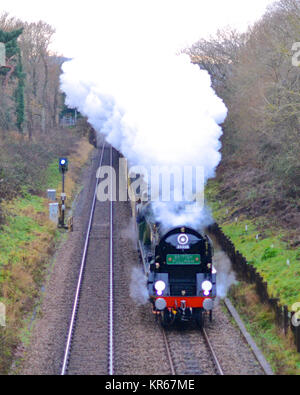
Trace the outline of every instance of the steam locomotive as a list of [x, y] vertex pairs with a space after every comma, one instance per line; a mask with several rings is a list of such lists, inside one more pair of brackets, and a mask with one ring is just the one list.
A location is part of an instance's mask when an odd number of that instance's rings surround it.
[[147, 279], [147, 286], [154, 313], [159, 317], [163, 326], [167, 327], [172, 325], [176, 322], [194, 321], [201, 329], [204, 324], [204, 313], [208, 311], [211, 319], [213, 306], [216, 295], [216, 271], [212, 264], [213, 248], [211, 240], [206, 236], [191, 228], [184, 226], [174, 228], [167, 231], [162, 231], [162, 226], [151, 219], [151, 209], [149, 205], [143, 207], [136, 217], [139, 237], [138, 242]]

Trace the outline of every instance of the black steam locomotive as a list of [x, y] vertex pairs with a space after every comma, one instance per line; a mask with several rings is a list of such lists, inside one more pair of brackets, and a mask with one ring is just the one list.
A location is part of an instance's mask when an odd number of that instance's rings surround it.
[[159, 316], [163, 326], [171, 326], [174, 322], [195, 320], [199, 327], [203, 328], [203, 313], [208, 310], [211, 319], [214, 300], [216, 296], [216, 271], [212, 264], [213, 249], [212, 244], [208, 236], [202, 235], [196, 230], [183, 226], [162, 233], [160, 224], [152, 222], [146, 215], [137, 214], [137, 223], [139, 235], [139, 245], [148, 282], [148, 291], [153, 307], [153, 312]]

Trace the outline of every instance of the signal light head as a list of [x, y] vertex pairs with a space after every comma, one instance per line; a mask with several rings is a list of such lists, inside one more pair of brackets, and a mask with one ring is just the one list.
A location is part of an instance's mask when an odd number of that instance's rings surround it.
[[68, 159], [66, 158], [60, 158], [59, 161], [59, 171], [63, 173], [67, 171], [68, 171]]

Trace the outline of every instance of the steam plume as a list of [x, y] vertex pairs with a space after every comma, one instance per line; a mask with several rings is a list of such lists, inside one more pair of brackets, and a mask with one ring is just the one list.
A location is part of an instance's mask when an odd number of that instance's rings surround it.
[[[94, 53], [89, 55], [87, 68], [87, 58], [77, 58], [64, 64], [61, 82], [62, 89], [66, 94], [66, 103], [71, 107], [76, 107], [88, 120], [97, 131], [105, 135], [107, 140], [127, 158], [131, 165], [149, 166], [201, 166], [204, 170], [204, 180], [214, 176], [215, 169], [221, 159], [220, 150], [221, 125], [227, 114], [227, 110], [221, 99], [217, 97], [212, 88], [209, 74], [190, 62], [188, 56], [175, 54], [176, 45], [172, 41], [172, 32], [165, 26], [151, 37], [148, 30], [143, 31], [143, 12], [130, 21], [130, 32], [123, 31], [119, 41], [96, 49]], [[167, 204], [158, 202], [153, 206], [158, 219], [171, 226], [181, 224], [197, 226], [201, 223], [208, 222], [209, 214], [204, 210], [188, 212], [183, 204]], [[138, 29], [135, 34], [139, 36], [139, 42], [131, 35], [136, 22]], [[171, 18], [170, 11], [165, 21]], [[174, 28], [174, 24], [170, 23], [170, 29]], [[143, 42], [143, 47], [137, 45]], [[158, 2], [153, 5], [158, 7]]]

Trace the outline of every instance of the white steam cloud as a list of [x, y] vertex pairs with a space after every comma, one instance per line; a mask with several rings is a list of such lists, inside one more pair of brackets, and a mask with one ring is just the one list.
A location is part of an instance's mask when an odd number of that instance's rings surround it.
[[[94, 52], [64, 64], [61, 86], [66, 95], [66, 103], [71, 107], [76, 107], [88, 120], [95, 129], [105, 135], [107, 140], [129, 160], [130, 165], [151, 166], [203, 166], [205, 181], [214, 175], [215, 169], [220, 161], [220, 139], [222, 132], [220, 125], [226, 117], [228, 111], [221, 99], [217, 97], [212, 88], [209, 74], [190, 62], [188, 56], [175, 54], [176, 45], [171, 31], [176, 31], [176, 24], [172, 19], [172, 2], [161, 10], [158, 2], [154, 1], [151, 10], [151, 16], [159, 15], [158, 20], [151, 20], [151, 28], [155, 33], [151, 36], [147, 12], [136, 10], [133, 18], [130, 9], [123, 9], [128, 28], [120, 31], [119, 40], [113, 39], [111, 43], [109, 31], [103, 45], [97, 47], [96, 41]], [[169, 225], [177, 225], [182, 224], [195, 225], [207, 220], [208, 214], [202, 208], [195, 212], [185, 212], [185, 205], [156, 203], [155, 210], [157, 217]], [[162, 15], [165, 10], [169, 14]], [[181, 7], [186, 7], [181, 1]], [[192, 7], [189, 12], [193, 13]]]
[[213, 264], [217, 271], [217, 298], [223, 299], [227, 296], [227, 292], [232, 285], [236, 283], [236, 277], [234, 271], [233, 271], [231, 262], [228, 256], [223, 252], [217, 244], [217, 250], [213, 258]]
[[149, 295], [147, 287], [147, 278], [140, 268], [136, 267], [133, 267], [131, 275], [130, 290], [130, 297], [134, 300], [137, 305], [146, 305], [149, 301]]

